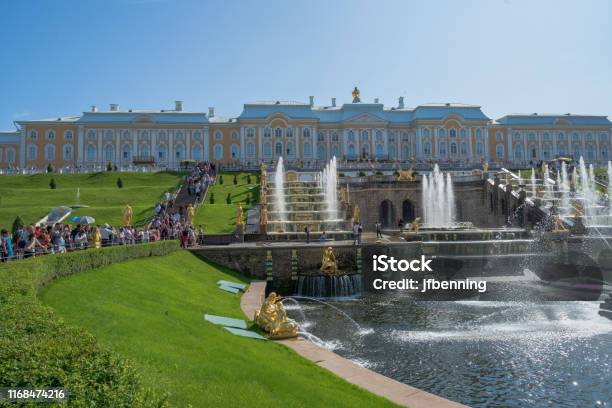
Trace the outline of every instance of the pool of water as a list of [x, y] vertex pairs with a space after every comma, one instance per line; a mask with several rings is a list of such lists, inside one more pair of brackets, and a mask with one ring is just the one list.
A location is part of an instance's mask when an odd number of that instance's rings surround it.
[[357, 299], [329, 302], [353, 319], [354, 323], [332, 307], [319, 303], [300, 300], [300, 306], [288, 305], [288, 314], [302, 324], [303, 329], [316, 336], [337, 353], [386, 376], [444, 397], [475, 407], [587, 407], [612, 406], [612, 321], [598, 315], [599, 302], [520, 300], [501, 300], [487, 301], [472, 299], [452, 301], [427, 301], [418, 299], [405, 292], [369, 293]]

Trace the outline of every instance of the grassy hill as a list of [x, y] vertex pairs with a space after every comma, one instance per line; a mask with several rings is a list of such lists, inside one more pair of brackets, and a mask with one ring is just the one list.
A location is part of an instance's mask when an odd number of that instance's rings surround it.
[[348, 383], [284, 347], [271, 341], [262, 341], [233, 336], [221, 327], [203, 320], [204, 313], [218, 314], [238, 318], [244, 318], [239, 305], [239, 296], [218, 290], [216, 283], [219, 279], [244, 280], [230, 271], [205, 263], [189, 252], [181, 251], [164, 257], [146, 258], [120, 263], [82, 273], [58, 280], [42, 293], [43, 302], [53, 307], [68, 323], [86, 328], [101, 342], [132, 362], [142, 375], [144, 383], [160, 391], [168, 391], [171, 406], [216, 407], [224, 406], [239, 407], [374, 407], [395, 406], [390, 402]]
[[[0, 175], [0, 227], [9, 229], [16, 216], [21, 216], [25, 223], [34, 223], [44, 216], [55, 206], [80, 204], [90, 206], [76, 210], [73, 215], [86, 215], [94, 217], [99, 224], [106, 223], [117, 225], [121, 222], [122, 209], [128, 204], [133, 207], [134, 221], [152, 214], [152, 209], [156, 201], [160, 199], [164, 192], [175, 189], [181, 183], [182, 173], [174, 172], [142, 173], [99, 172], [87, 174], [47, 174], [25, 175]], [[49, 183], [53, 177], [56, 182], [56, 189], [51, 189]], [[123, 188], [117, 188], [117, 180], [120, 176], [123, 182]]]

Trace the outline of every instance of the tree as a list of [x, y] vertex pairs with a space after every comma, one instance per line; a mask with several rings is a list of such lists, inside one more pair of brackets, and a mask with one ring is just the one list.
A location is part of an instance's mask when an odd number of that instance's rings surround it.
[[235, 174], [233, 178], [233, 184], [236, 185], [238, 184], [237, 175]]
[[226, 198], [226, 202], [227, 204], [231, 204], [232, 203], [231, 194], [232, 193], [228, 193]]
[[247, 184], [251, 184], [251, 176], [249, 173], [247, 176]]
[[223, 184], [223, 177], [221, 174], [219, 177], [219, 184]]
[[12, 229], [12, 231], [13, 235], [16, 231], [24, 226], [24, 222], [22, 218], [19, 216], [17, 216], [13, 222]]
[[53, 173], [54, 169], [51, 163], [49, 163], [47, 167], [47, 173]]
[[113, 167], [111, 162], [109, 161], [107, 164], [107, 169], [105, 169], [109, 172], [113, 170]]
[[49, 185], [51, 189], [56, 189], [57, 187], [57, 186], [56, 182], [54, 178], [51, 178]]
[[209, 204], [214, 204], [215, 202], [214, 192], [211, 192], [209, 202], [211, 203]]
[[121, 178], [119, 177], [116, 182], [118, 188], [123, 188], [123, 182]]

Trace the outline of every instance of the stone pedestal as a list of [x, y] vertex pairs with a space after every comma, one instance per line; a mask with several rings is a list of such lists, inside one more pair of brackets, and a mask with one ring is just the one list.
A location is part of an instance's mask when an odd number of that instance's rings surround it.
[[236, 242], [244, 242], [244, 228], [245, 228], [244, 224], [237, 224], [236, 227], [234, 235], [234, 238]]

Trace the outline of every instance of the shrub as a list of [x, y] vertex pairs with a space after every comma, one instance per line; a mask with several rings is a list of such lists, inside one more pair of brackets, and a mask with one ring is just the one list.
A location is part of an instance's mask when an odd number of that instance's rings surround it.
[[251, 179], [251, 175], [249, 174], [247, 174], [246, 178], [247, 184], [252, 184], [251, 181], [252, 181]]
[[120, 177], [118, 178], [116, 183], [118, 188], [123, 188], [123, 182], [121, 178]]
[[107, 164], [107, 168], [105, 169], [109, 172], [113, 170], [113, 167], [111, 162], [110, 161]]
[[53, 173], [54, 169], [51, 163], [49, 163], [47, 167], [47, 173]]
[[382, 176], [383, 174], [383, 172], [381, 171], [377, 171], [374, 173], [378, 176]]
[[16, 231], [24, 226], [24, 222], [22, 218], [19, 216], [17, 216], [13, 222], [12, 227], [12, 233], [14, 234]]
[[209, 204], [214, 204], [215, 202], [214, 192], [211, 192], [209, 202], [211, 203]]
[[233, 178], [233, 184], [236, 185], [238, 184], [237, 175], [235, 174]]
[[57, 186], [56, 182], [54, 178], [51, 178], [49, 185], [51, 189], [56, 189], [57, 187]]
[[339, 172], [338, 175], [340, 177], [345, 177], [345, 174], [343, 172]]
[[367, 174], [363, 171], [359, 171], [358, 174], [359, 177], [365, 177], [366, 175]]
[[219, 184], [223, 185], [221, 184], [223, 184], [223, 177], [221, 174], [219, 177]]
[[165, 396], [161, 396], [143, 386], [139, 374], [131, 364], [113, 352], [101, 346], [92, 335], [83, 329], [66, 325], [51, 308], [41, 304], [36, 293], [54, 279], [114, 263], [142, 257], [166, 255], [179, 249], [178, 241], [163, 241], [149, 244], [114, 247], [34, 258], [0, 265], [0, 316], [0, 387], [64, 387], [70, 391], [70, 405], [79, 406], [151, 407], [168, 406]]
[[231, 194], [232, 193], [228, 193], [226, 198], [226, 202], [227, 204], [231, 204], [232, 203]]

